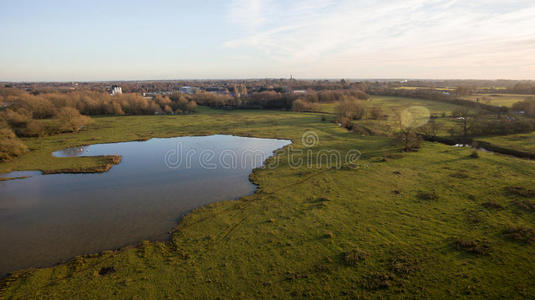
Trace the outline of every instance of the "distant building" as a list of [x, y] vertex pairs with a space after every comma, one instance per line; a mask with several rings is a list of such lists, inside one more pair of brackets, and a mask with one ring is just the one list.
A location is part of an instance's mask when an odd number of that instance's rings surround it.
[[122, 94], [122, 88], [118, 86], [114, 85], [113, 87], [112, 85], [111, 91], [111, 95], [113, 96]]
[[179, 91], [185, 94], [194, 94], [195, 91], [193, 87], [188, 86], [184, 86], [179, 88]]

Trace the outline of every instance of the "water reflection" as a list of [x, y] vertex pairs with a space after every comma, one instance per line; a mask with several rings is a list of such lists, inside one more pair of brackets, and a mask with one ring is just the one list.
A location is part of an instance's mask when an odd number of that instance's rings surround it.
[[77, 146], [79, 147], [74, 147], [68, 148], [55, 152], [54, 155], [58, 157], [74, 157], [81, 156], [87, 153], [88, 151], [86, 146]]

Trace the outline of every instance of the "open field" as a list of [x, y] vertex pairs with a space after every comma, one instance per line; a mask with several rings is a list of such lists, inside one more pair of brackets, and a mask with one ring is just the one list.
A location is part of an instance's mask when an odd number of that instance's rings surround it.
[[[442, 91], [454, 91], [457, 89], [454, 87], [435, 87], [437, 88], [432, 88], [433, 90]], [[407, 86], [403, 86], [398, 88], [398, 89], [411, 90], [424, 89], [428, 89], [430, 88], [422, 87], [417, 87]]]
[[[379, 96], [372, 96], [370, 101], [365, 103], [371, 106], [376, 105], [381, 107], [384, 113], [384, 114], [391, 115], [404, 109], [414, 106], [422, 106], [428, 109], [432, 115], [440, 116], [443, 112], [448, 115], [454, 110], [462, 106], [437, 101], [420, 99], [401, 97]], [[336, 108], [337, 103], [320, 104], [320, 112], [334, 113]]]
[[[358, 124], [377, 132], [383, 133], [397, 127], [396, 115], [406, 109], [417, 107], [424, 107], [429, 111], [429, 115], [436, 117], [435, 122], [440, 125], [439, 135], [444, 136], [448, 135], [448, 130], [453, 127], [457, 126], [455, 122], [451, 117], [452, 112], [457, 109], [461, 109], [463, 106], [436, 101], [403, 97], [380, 96], [372, 96], [371, 100], [365, 103], [369, 107], [378, 106], [382, 109], [382, 113], [387, 118], [383, 120], [370, 120], [365, 118], [356, 122]], [[325, 104], [320, 104], [320, 111], [324, 113], [335, 114], [337, 103], [327, 103]]]
[[460, 97], [463, 99], [474, 101], [479, 100], [480, 103], [488, 104], [496, 106], [512, 107], [514, 103], [522, 101], [529, 97], [533, 97], [533, 95], [509, 94], [475, 94], [470, 96]]
[[[100, 158], [52, 158], [50, 152], [70, 146], [172, 136], [222, 134], [291, 139], [295, 144], [279, 153], [280, 165], [275, 169], [257, 169], [250, 177], [260, 187], [255, 194], [236, 201], [227, 201], [201, 208], [189, 214], [175, 227], [168, 242], [143, 242], [139, 246], [82, 257], [54, 267], [18, 273], [4, 281], [0, 289], [0, 298], [215, 298], [222, 295], [229, 298], [304, 297], [328, 298], [387, 297], [418, 297], [433, 298], [456, 297], [518, 298], [535, 296], [535, 263], [533, 259], [535, 218], [532, 180], [535, 176], [535, 162], [481, 152], [478, 158], [470, 158], [471, 150], [425, 142], [419, 152], [401, 153], [398, 143], [386, 137], [359, 136], [322, 119], [320, 114], [271, 111], [220, 111], [201, 109], [200, 114], [180, 116], [140, 116], [95, 118], [94, 124], [85, 132], [24, 140], [33, 151], [19, 159], [0, 165], [0, 172], [30, 169], [53, 170], [84, 166], [89, 168], [106, 163]], [[335, 150], [344, 153], [355, 148], [362, 152], [358, 168], [333, 169], [324, 167], [317, 155], [321, 150]], [[303, 148], [300, 137], [310, 129], [318, 134], [319, 142], [314, 148]], [[291, 168], [288, 161], [289, 151], [297, 158], [310, 159], [310, 167]], [[416, 99], [413, 104], [432, 102], [430, 111], [438, 113], [452, 109], [445, 104]], [[392, 109], [406, 104], [388, 101]]]

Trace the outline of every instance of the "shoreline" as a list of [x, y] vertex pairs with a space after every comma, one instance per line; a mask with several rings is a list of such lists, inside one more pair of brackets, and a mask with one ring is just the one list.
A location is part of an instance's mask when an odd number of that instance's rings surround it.
[[[247, 177], [248, 181], [256, 187], [252, 193], [232, 199], [224, 200], [200, 206], [180, 214], [176, 219], [176, 223], [166, 232], [167, 238], [163, 239], [153, 239], [141, 240], [136, 243], [132, 243], [114, 248], [105, 249], [100, 251], [77, 255], [50, 265], [42, 266], [33, 266], [17, 270], [0, 275], [0, 291], [5, 284], [17, 279], [25, 274], [41, 269], [51, 268], [56, 266], [68, 264], [78, 259], [101, 257], [107, 254], [124, 251], [130, 249], [138, 249], [147, 244], [162, 242], [167, 243], [171, 241], [173, 232], [176, 232], [178, 227], [186, 216], [200, 209], [203, 209], [215, 204], [232, 201], [240, 201], [245, 197], [251, 197], [258, 193], [261, 189], [260, 184], [256, 182], [254, 177], [256, 170], [264, 167], [267, 161], [275, 156], [277, 151], [282, 150], [295, 143], [292, 139], [278, 138], [273, 138], [275, 140], [282, 140], [291, 142], [287, 145], [273, 150], [273, 154], [265, 159], [259, 167], [253, 168]], [[44, 175], [65, 174], [80, 174], [103, 173], [107, 172], [115, 165], [119, 164], [122, 160], [122, 156], [118, 155], [105, 155], [103, 156], [87, 156], [90, 157], [101, 157], [110, 158], [112, 163], [101, 166], [90, 167], [83, 169], [63, 169], [53, 170], [45, 172], [40, 170], [32, 170], [39, 171]], [[208, 134], [206, 135], [189, 135], [170, 137], [168, 138], [189, 137], [201, 137], [215, 135], [226, 135], [224, 134]], [[6, 181], [18, 179], [25, 179], [32, 176], [20, 176], [4, 180]], [[257, 137], [234, 135], [229, 136], [264, 139], [271, 139], [271, 138]], [[112, 144], [125, 142], [129, 141], [120, 141], [122, 142], [102, 143], [103, 144]], [[147, 141], [156, 137], [143, 140]], [[133, 140], [129, 142], [140, 141], [138, 140]], [[4, 178], [0, 178], [0, 182]], [[89, 144], [92, 145], [99, 145], [97, 144]], [[26, 171], [31, 172], [30, 170], [24, 170]]]

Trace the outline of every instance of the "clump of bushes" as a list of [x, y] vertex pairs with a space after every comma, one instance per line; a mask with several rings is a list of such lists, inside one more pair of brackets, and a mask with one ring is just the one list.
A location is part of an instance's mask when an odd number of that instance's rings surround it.
[[486, 241], [473, 240], [467, 239], [458, 239], [454, 241], [454, 246], [457, 250], [461, 250], [470, 253], [480, 255], [485, 255], [489, 253], [490, 253], [491, 249], [490, 243]]
[[354, 120], [358, 120], [362, 118], [366, 112], [365, 107], [361, 100], [356, 99], [348, 97], [344, 97], [338, 104], [336, 107], [336, 112], [339, 122], [343, 124], [348, 121]]
[[12, 159], [21, 155], [27, 151], [27, 148], [25, 144], [17, 138], [13, 131], [7, 128], [0, 128], [0, 161], [6, 161]]
[[309, 102], [303, 99], [299, 98], [292, 103], [292, 111], [301, 112], [311, 112], [318, 111], [319, 109], [319, 104], [317, 103]]
[[91, 118], [81, 115], [77, 109], [70, 107], [63, 107], [58, 110], [56, 117], [59, 121], [59, 130], [62, 132], [77, 132], [92, 122]]
[[[233, 97], [229, 95], [224, 95], [212, 93], [200, 92], [202, 93], [197, 93], [191, 96], [192, 101], [195, 101], [196, 103], [218, 109], [231, 106], [238, 106], [241, 104], [241, 100]], [[182, 94], [178, 93], [174, 93], [170, 98], [174, 101], [178, 101], [178, 98], [186, 98]]]
[[531, 228], [529, 228], [521, 226], [516, 226], [518, 227], [510, 227], [506, 229], [505, 229], [503, 233], [506, 238], [517, 241], [525, 243], [530, 243], [535, 241], [535, 231]]
[[353, 250], [343, 253], [343, 259], [345, 264], [350, 266], [354, 266], [358, 264], [360, 262], [366, 259], [369, 255], [368, 253], [358, 248], [353, 249]]
[[477, 150], [473, 150], [471, 154], [469, 156], [470, 158], [474, 158], [475, 159], [479, 158], [479, 152], [478, 154]]

